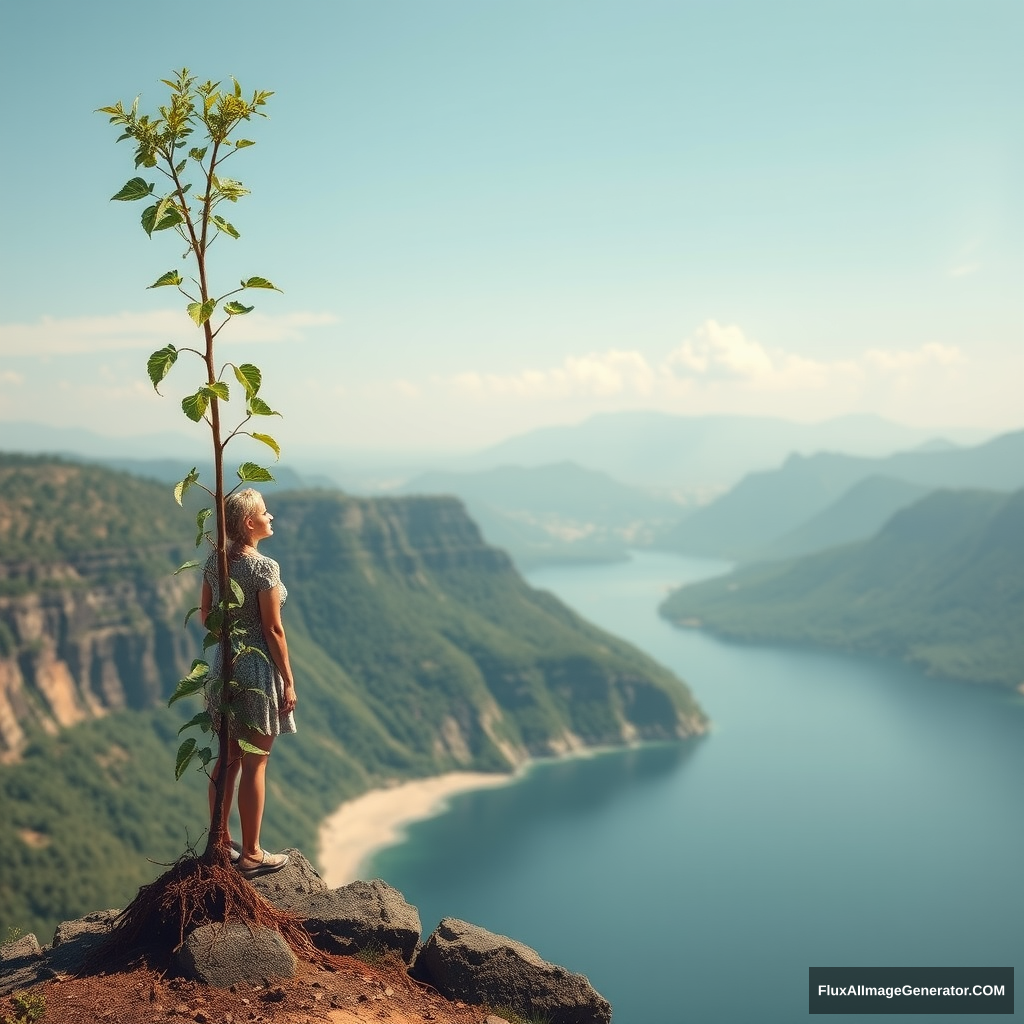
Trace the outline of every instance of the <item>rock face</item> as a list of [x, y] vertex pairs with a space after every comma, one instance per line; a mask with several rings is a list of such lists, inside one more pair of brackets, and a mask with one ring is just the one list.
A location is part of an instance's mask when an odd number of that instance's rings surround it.
[[[0, 562], [0, 722], [0, 762], [14, 758], [25, 741], [25, 724], [32, 722], [51, 732], [118, 710], [157, 706], [188, 666], [192, 648], [190, 637], [181, 630], [179, 609], [186, 604], [195, 581], [178, 577], [148, 578], [130, 564], [120, 565], [115, 554], [103, 561], [80, 559], [45, 565]], [[34, 590], [26, 593], [13, 592], [23, 586]]]
[[243, 924], [235, 922], [226, 924], [212, 924], [201, 926], [192, 931], [174, 957], [174, 967], [184, 975], [214, 986], [226, 988], [241, 981], [261, 981], [294, 976], [297, 966], [297, 958], [280, 933], [266, 928], [251, 929]]
[[349, 954], [365, 951], [396, 951], [407, 965], [411, 963], [420, 940], [421, 926], [417, 909], [408, 903], [400, 892], [381, 880], [356, 881], [337, 889], [311, 894], [293, 907], [294, 911], [305, 918], [307, 927], [317, 945], [330, 952]]
[[587, 978], [545, 961], [532, 949], [514, 940], [491, 933], [477, 926], [447, 917], [439, 925], [418, 955], [414, 967], [414, 976], [432, 985], [448, 998], [487, 1003], [499, 1007], [509, 1007], [529, 1017], [538, 1017], [553, 1024], [608, 1024], [611, 1019], [611, 1005], [594, 990]]
[[[353, 954], [368, 951], [380, 956], [397, 955], [407, 964], [413, 963], [412, 976], [428, 983], [449, 999], [507, 1008], [524, 1017], [541, 1019], [551, 1024], [610, 1024], [611, 1008], [583, 976], [544, 961], [533, 949], [515, 941], [453, 918], [444, 919], [421, 949], [419, 913], [397, 890], [380, 880], [357, 882], [331, 890], [299, 850], [290, 850], [290, 863], [282, 871], [253, 881], [274, 905], [300, 914], [316, 944], [329, 953]], [[174, 956], [173, 970], [207, 984], [225, 988], [242, 981], [268, 981], [295, 975], [297, 964], [295, 955], [277, 932], [232, 923], [207, 925], [194, 929]], [[58, 926], [51, 947], [41, 948], [34, 934], [0, 947], [0, 997], [31, 986], [45, 979], [78, 971], [88, 955], [109, 932], [120, 911], [108, 909]]]

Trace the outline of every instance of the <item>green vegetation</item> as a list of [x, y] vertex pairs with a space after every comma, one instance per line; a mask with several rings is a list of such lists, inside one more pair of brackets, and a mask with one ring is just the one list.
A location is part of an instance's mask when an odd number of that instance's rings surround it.
[[[201, 482], [195, 467], [173, 489], [178, 505], [191, 486], [198, 486], [214, 503], [197, 514], [195, 547], [208, 541], [216, 551], [219, 601], [206, 618], [207, 636], [202, 647], [220, 646], [222, 680], [211, 677], [209, 664], [197, 658], [169, 701], [222, 685], [225, 699], [217, 739], [219, 751], [226, 751], [234, 708], [233, 658], [246, 642], [232, 623], [242, 595], [231, 596], [228, 567], [224, 471], [224, 450], [237, 436], [247, 436], [268, 447], [279, 458], [281, 449], [273, 436], [246, 428], [253, 419], [278, 415], [259, 394], [263, 381], [261, 370], [253, 364], [217, 363], [216, 339], [231, 320], [254, 310], [235, 297], [246, 291], [279, 289], [263, 276], [243, 276], [238, 286], [222, 292], [213, 291], [208, 261], [211, 246], [222, 237], [239, 239], [240, 231], [222, 215], [225, 203], [235, 204], [250, 192], [240, 181], [224, 176], [224, 163], [256, 143], [234, 133], [257, 115], [273, 93], [257, 90], [247, 101], [237, 80], [227, 91], [211, 80], [201, 84], [185, 68], [163, 84], [170, 90], [168, 102], [154, 115], [138, 114], [138, 97], [129, 109], [120, 102], [100, 109], [122, 132], [117, 141], [132, 140], [136, 145], [134, 164], [160, 173], [167, 191], [161, 196], [153, 182], [134, 176], [110, 200], [124, 202], [155, 201], [142, 212], [141, 225], [147, 235], [170, 229], [187, 245], [182, 259], [194, 275], [188, 281], [176, 267], [164, 272], [149, 288], [173, 287], [188, 301], [184, 311], [201, 333], [200, 347], [167, 345], [150, 355], [146, 370], [156, 391], [184, 352], [196, 357], [202, 366], [203, 384], [180, 403], [187, 419], [208, 425], [213, 465], [212, 489]], [[176, 777], [180, 777], [195, 757], [204, 773], [214, 756], [212, 748], [187, 737], [180, 745], [174, 759]], [[222, 404], [229, 402], [235, 381], [240, 386], [245, 412], [234, 429], [222, 423]], [[240, 484], [273, 480], [269, 470], [246, 461], [236, 471]], [[211, 822], [220, 820], [225, 798], [224, 773], [218, 775]], [[210, 717], [204, 713], [187, 722], [182, 731], [195, 727], [211, 732]], [[204, 857], [211, 859], [221, 836], [212, 828]], [[247, 752], [260, 753], [259, 748], [243, 739], [237, 745]], [[187, 562], [177, 571], [202, 565], [202, 559]], [[215, 533], [205, 529], [211, 515], [216, 525]], [[230, 366], [234, 382], [225, 379]], [[200, 146], [192, 145], [198, 130]]]
[[[687, 690], [670, 673], [633, 648], [583, 621], [549, 594], [529, 589], [502, 553], [487, 546], [456, 500], [440, 498], [357, 500], [332, 491], [280, 494], [272, 504], [277, 532], [267, 548], [280, 562], [289, 594], [284, 615], [299, 696], [298, 735], [276, 742], [269, 770], [264, 839], [271, 850], [296, 845], [315, 858], [318, 824], [344, 800], [383, 783], [459, 769], [506, 771], [521, 758], [563, 750], [569, 733], [590, 744], [621, 743], [629, 734], [660, 740], [699, 730], [704, 718]], [[125, 906], [141, 885], [205, 836], [205, 776], [189, 772], [176, 784], [166, 764], [178, 744], [177, 725], [162, 707], [168, 691], [152, 694], [153, 710], [115, 712], [51, 736], [35, 728], [18, 764], [0, 765], [0, 800], [5, 826], [0, 833], [0, 935], [12, 924], [34, 932], [46, 943], [58, 922], [96, 909]], [[91, 473], [112, 505], [139, 486], [157, 497], [165, 489], [110, 471], [74, 466], [75, 473]], [[188, 593], [179, 608], [165, 608], [163, 629], [180, 631], [182, 614], [195, 597]], [[56, 460], [37, 459], [30, 466], [42, 482], [68, 467]], [[42, 517], [78, 514], [73, 501], [57, 496]], [[164, 554], [155, 575], [164, 575], [174, 563]]]
[[1010, 495], [979, 491], [938, 491], [896, 514], [873, 539], [790, 561], [750, 566], [721, 578], [686, 587], [666, 599], [661, 614], [677, 623], [699, 622], [710, 629], [741, 640], [810, 644], [873, 653], [913, 662], [938, 675], [976, 683], [1018, 687], [1024, 680], [1024, 575], [1024, 490]]
[[181, 546], [182, 531], [191, 525], [183, 511], [168, 501], [165, 489], [148, 481], [52, 457], [25, 456], [0, 452], [0, 552], [5, 563], [26, 559], [35, 564], [47, 564], [79, 556], [94, 556], [107, 551], [126, 557], [166, 545]]
[[11, 998], [11, 1003], [14, 1010], [14, 1016], [4, 1015], [0, 1024], [30, 1024], [43, 1018], [46, 1008], [46, 1001], [44, 995], [31, 993], [16, 993]]

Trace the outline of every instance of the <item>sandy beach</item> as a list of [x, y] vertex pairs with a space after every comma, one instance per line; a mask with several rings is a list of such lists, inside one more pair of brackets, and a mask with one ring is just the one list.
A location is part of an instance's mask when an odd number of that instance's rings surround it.
[[330, 887], [338, 887], [356, 879], [374, 852], [401, 839], [405, 827], [412, 822], [431, 817], [440, 812], [449, 798], [464, 791], [508, 784], [517, 776], [470, 772], [456, 772], [435, 777], [405, 782], [389, 788], [372, 791], [343, 804], [323, 822], [319, 831], [317, 857], [322, 876]]

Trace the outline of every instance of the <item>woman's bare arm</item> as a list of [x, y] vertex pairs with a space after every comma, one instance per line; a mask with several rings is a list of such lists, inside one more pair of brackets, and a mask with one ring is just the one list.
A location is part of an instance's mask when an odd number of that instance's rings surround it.
[[284, 701], [281, 709], [283, 713], [291, 712], [297, 704], [293, 678], [289, 660], [286, 636], [281, 618], [280, 586], [275, 586], [258, 592], [258, 597], [264, 637], [273, 660], [281, 674], [284, 681]]

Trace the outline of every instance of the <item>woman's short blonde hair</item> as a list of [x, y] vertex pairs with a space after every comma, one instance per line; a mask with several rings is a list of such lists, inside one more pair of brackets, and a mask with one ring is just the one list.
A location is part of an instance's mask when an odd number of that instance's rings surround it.
[[253, 488], [248, 488], [230, 494], [225, 500], [225, 519], [227, 536], [232, 541], [239, 544], [247, 544], [249, 539], [245, 525], [246, 520], [255, 513], [262, 499], [261, 494]]

